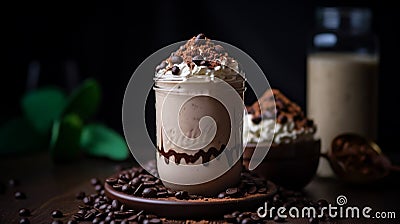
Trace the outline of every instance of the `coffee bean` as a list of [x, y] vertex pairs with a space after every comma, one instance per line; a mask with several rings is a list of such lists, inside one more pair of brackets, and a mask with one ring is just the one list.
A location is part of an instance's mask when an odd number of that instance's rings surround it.
[[125, 193], [129, 193], [133, 191], [131, 190], [133, 190], [129, 184], [126, 184], [122, 186], [121, 191]]
[[225, 193], [229, 196], [234, 196], [238, 195], [239, 191], [239, 189], [237, 188], [229, 188], [227, 189], [226, 189]]
[[30, 224], [30, 220], [27, 218], [21, 218], [19, 222], [21, 224]]
[[236, 218], [232, 215], [230, 214], [226, 214], [225, 216], [224, 214], [224, 218], [227, 222], [231, 223], [235, 222]]
[[222, 193], [219, 193], [217, 197], [221, 199], [226, 197], [226, 193], [224, 192], [220, 192]]
[[91, 197], [87, 196], [83, 198], [83, 202], [85, 205], [89, 205], [93, 203], [93, 199], [92, 201]]
[[63, 217], [63, 213], [59, 210], [54, 210], [53, 212], [52, 210], [51, 216], [54, 218], [59, 218]]
[[92, 222], [93, 224], [97, 224], [101, 221], [103, 221], [99, 218], [98, 217], [94, 218]]
[[136, 177], [137, 178], [132, 179], [129, 183], [132, 187], [136, 187], [137, 186], [141, 183], [140, 179]]
[[163, 198], [168, 196], [168, 195], [167, 191], [160, 191], [162, 192], [157, 192], [157, 195], [156, 196], [160, 198]]
[[267, 192], [267, 188], [263, 187], [259, 189], [258, 188], [258, 193], [266, 193]]
[[95, 190], [96, 192], [100, 192], [103, 188], [103, 186], [99, 184], [97, 185], [95, 185]]
[[69, 224], [78, 224], [78, 222], [74, 220], [70, 220], [66, 223]]
[[111, 187], [114, 187], [112, 188], [118, 191], [121, 191], [123, 185], [119, 184], [115, 184]]
[[143, 190], [144, 187], [142, 183], [136, 188], [136, 189], [134, 193], [135, 196], [137, 196], [141, 194]]
[[154, 224], [158, 224], [163, 222], [159, 219], [157, 218], [153, 218], [149, 220], [149, 223]]
[[178, 191], [177, 193], [176, 191], [175, 197], [178, 199], [183, 200], [188, 198], [189, 196], [187, 191]]
[[117, 184], [124, 185], [128, 182], [127, 181], [122, 179], [118, 179]]
[[142, 193], [142, 196], [147, 198], [151, 198], [157, 196], [157, 192], [156, 188], [145, 188]]
[[114, 199], [111, 204], [111, 208], [114, 210], [119, 210], [120, 206], [120, 202], [119, 201]]
[[112, 221], [113, 221], [114, 217], [115, 216], [108, 216], [103, 220], [107, 223], [108, 223]]
[[92, 178], [90, 181], [90, 183], [94, 186], [100, 184], [101, 184], [100, 180], [96, 178]]
[[19, 211], [19, 216], [21, 216], [26, 217], [31, 215], [29, 214], [31, 214], [29, 209], [23, 208], [22, 207]]
[[155, 186], [155, 182], [153, 181], [147, 181], [143, 182], [143, 185], [146, 187], [151, 187]]
[[239, 211], [234, 211], [231, 215], [236, 218], [237, 217], [241, 214]]
[[22, 192], [18, 191], [14, 193], [15, 200], [16, 199], [26, 199], [26, 195]]
[[84, 220], [89, 221], [93, 220], [95, 216], [95, 213], [91, 211], [90, 211], [84, 215]]
[[117, 183], [118, 179], [116, 178], [111, 177], [106, 179], [106, 183], [107, 183], [111, 185], [113, 185]]
[[204, 34], [202, 33], [201, 33], [197, 35], [195, 39], [205, 39], [206, 38]]
[[179, 64], [183, 62], [183, 58], [179, 56], [171, 56], [170, 61], [172, 64]]
[[175, 75], [179, 75], [180, 70], [178, 66], [173, 66], [171, 70], [172, 74]]
[[253, 223], [253, 220], [249, 218], [244, 218], [241, 222], [241, 224], [248, 224]]
[[259, 221], [261, 219], [258, 215], [257, 213], [252, 213], [250, 216], [250, 218], [254, 221]]
[[85, 192], [81, 191], [76, 194], [76, 199], [82, 200], [85, 196]]
[[255, 194], [257, 191], [257, 187], [256, 186], [252, 186], [246, 191], [250, 194]]

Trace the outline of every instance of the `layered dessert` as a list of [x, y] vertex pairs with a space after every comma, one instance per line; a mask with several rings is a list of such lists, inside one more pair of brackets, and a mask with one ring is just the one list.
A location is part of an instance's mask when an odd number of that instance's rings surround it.
[[244, 117], [244, 139], [246, 139], [247, 145], [244, 155], [245, 165], [247, 166], [256, 145], [271, 142], [272, 144], [266, 157], [256, 171], [261, 175], [287, 187], [294, 188], [303, 187], [310, 179], [314, 174], [318, 164], [320, 145], [320, 141], [315, 139], [316, 126], [313, 121], [305, 116], [300, 106], [290, 100], [276, 88], [266, 92], [257, 102], [247, 108], [248, 114]]
[[239, 181], [241, 169], [240, 151], [242, 147], [243, 103], [244, 79], [243, 75], [239, 70], [238, 62], [230, 56], [222, 46], [207, 38], [203, 34], [199, 34], [188, 41], [156, 67], [155, 82], [156, 104], [157, 144], [157, 166], [160, 177], [165, 185], [175, 190], [185, 190], [191, 193], [206, 195], [213, 195], [230, 186], [235, 185]]

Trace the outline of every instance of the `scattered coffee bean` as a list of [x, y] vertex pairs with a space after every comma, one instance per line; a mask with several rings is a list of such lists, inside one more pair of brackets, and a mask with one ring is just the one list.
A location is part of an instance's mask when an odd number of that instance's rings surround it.
[[29, 214], [31, 214], [29, 209], [23, 208], [22, 207], [19, 211], [19, 216], [26, 217], [31, 215]]
[[118, 210], [120, 206], [120, 202], [119, 201], [114, 199], [114, 201], [113, 199], [111, 205], [114, 210]]
[[59, 218], [63, 217], [63, 213], [59, 210], [54, 210], [51, 214], [52, 217], [55, 218]]
[[285, 219], [280, 216], [276, 215], [273, 220], [276, 222], [280, 223], [281, 222], [285, 222]]
[[94, 186], [100, 184], [101, 184], [100, 180], [96, 178], [92, 178], [90, 181], [90, 183]]
[[30, 224], [30, 220], [27, 218], [21, 218], [19, 222], [21, 224]]
[[78, 224], [78, 222], [74, 220], [70, 220], [66, 223], [69, 224]]
[[180, 70], [178, 66], [173, 66], [171, 70], [172, 74], [175, 75], [179, 75]]
[[187, 191], [180, 191], [176, 192], [175, 196], [176, 198], [181, 200], [188, 199], [189, 195]]
[[83, 202], [85, 205], [89, 205], [92, 204], [92, 200], [91, 197], [87, 196], [83, 198]]
[[142, 196], [146, 198], [151, 198], [157, 196], [157, 189], [153, 187], [151, 188], [145, 188], [142, 193]]
[[14, 193], [15, 200], [16, 199], [26, 199], [26, 195], [22, 192], [18, 191]]
[[235, 222], [236, 218], [236, 217], [231, 214], [226, 214], [225, 216], [224, 214], [224, 218], [227, 222], [231, 223]]
[[226, 197], [226, 193], [224, 192], [220, 192], [222, 193], [219, 193], [217, 197], [221, 199]]

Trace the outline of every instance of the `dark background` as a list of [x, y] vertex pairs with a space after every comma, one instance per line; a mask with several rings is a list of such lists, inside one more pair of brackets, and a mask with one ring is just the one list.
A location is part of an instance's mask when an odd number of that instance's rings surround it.
[[157, 50], [171, 43], [186, 40], [201, 32], [205, 33], [209, 38], [226, 42], [236, 46], [249, 54], [264, 71], [272, 87], [280, 89], [290, 98], [305, 108], [305, 84], [307, 41], [313, 26], [314, 11], [317, 6], [361, 6], [371, 8], [373, 12], [373, 29], [380, 41], [380, 52], [381, 58], [379, 88], [379, 142], [385, 151], [396, 150], [398, 128], [400, 124], [393, 109], [400, 95], [397, 86], [399, 38], [398, 32], [400, 15], [396, 8], [386, 3], [371, 1], [256, 1], [206, 1], [169, 2], [165, 1], [136, 1], [118, 2], [86, 1], [74, 2], [68, 1], [48, 3], [32, 2], [25, 3], [19, 2], [2, 6], [1, 51], [3, 55], [0, 87], [1, 113], [0, 122], [20, 113], [19, 98], [26, 91], [28, 68], [36, 62], [40, 64], [39, 86], [51, 84], [60, 86], [69, 91], [82, 80], [88, 77], [95, 77], [103, 87], [103, 102], [96, 119], [103, 121], [122, 133], [121, 112], [123, 96], [127, 83], [135, 69], [144, 59]]

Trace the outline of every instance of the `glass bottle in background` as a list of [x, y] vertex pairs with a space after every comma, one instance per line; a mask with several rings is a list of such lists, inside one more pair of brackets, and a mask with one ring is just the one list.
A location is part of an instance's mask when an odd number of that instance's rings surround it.
[[[379, 59], [377, 39], [371, 30], [371, 10], [363, 8], [344, 8], [327, 7], [316, 9], [316, 24], [310, 43], [307, 61], [307, 115], [314, 120], [317, 126], [316, 136], [321, 138], [321, 149], [323, 153], [329, 149], [332, 139], [339, 134], [346, 132], [358, 133], [365, 137], [375, 140], [377, 136], [378, 83], [378, 63]], [[330, 165], [322, 158], [317, 173], [321, 176], [333, 176]]]

